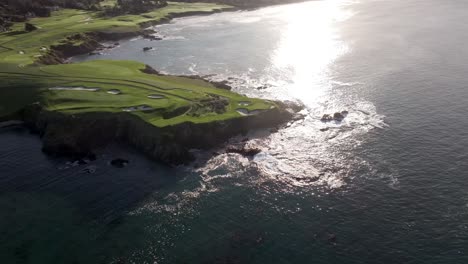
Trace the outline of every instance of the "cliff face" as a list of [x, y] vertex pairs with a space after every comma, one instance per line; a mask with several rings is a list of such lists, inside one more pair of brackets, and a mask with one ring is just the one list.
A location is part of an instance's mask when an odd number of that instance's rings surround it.
[[294, 110], [287, 106], [283, 106], [262, 112], [256, 115], [240, 117], [223, 121], [197, 124], [189, 122], [160, 128], [152, 125], [131, 114], [125, 113], [91, 113], [76, 115], [66, 115], [61, 113], [46, 111], [38, 105], [33, 105], [23, 110], [19, 115], [27, 126], [41, 136], [43, 141], [43, 151], [49, 154], [81, 157], [91, 154], [94, 149], [105, 146], [111, 143], [121, 143], [131, 145], [153, 159], [175, 165], [187, 163], [193, 159], [189, 151], [194, 148], [201, 149], [207, 149], [222, 143], [231, 137], [259, 128], [275, 127], [292, 119], [294, 115]]

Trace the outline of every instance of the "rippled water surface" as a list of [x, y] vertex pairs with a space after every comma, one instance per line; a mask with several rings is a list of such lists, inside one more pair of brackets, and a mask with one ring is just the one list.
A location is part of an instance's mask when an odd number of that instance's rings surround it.
[[[68, 262], [155, 263], [466, 263], [468, 259], [468, 176], [467, 153], [468, 141], [466, 111], [468, 99], [467, 82], [468, 2], [460, 0], [358, 1], [330, 0], [264, 8], [252, 11], [222, 13], [209, 16], [183, 18], [155, 28], [165, 40], [155, 42], [139, 39], [121, 41], [120, 46], [101, 55], [77, 57], [75, 61], [94, 59], [136, 59], [166, 73], [207, 75], [211, 79], [228, 79], [238, 93], [270, 99], [300, 101], [306, 105], [306, 117], [273, 134], [259, 130], [249, 135], [250, 143], [260, 146], [263, 151], [250, 160], [231, 153], [208, 158], [209, 153], [200, 153], [199, 168], [185, 167], [172, 169], [152, 163], [129, 150], [118, 148], [105, 150], [93, 166], [98, 167], [95, 174], [85, 174], [82, 166], [67, 168], [64, 161], [50, 159], [40, 154], [40, 141], [19, 129], [3, 129], [0, 138], [1, 191], [0, 210], [5, 216], [0, 221], [6, 239], [2, 239], [2, 252], [8, 259], [34, 263]], [[322, 123], [321, 115], [343, 110], [350, 112], [343, 122]], [[116, 169], [107, 164], [111, 156], [126, 156], [131, 158], [131, 167]], [[155, 48], [150, 52], [141, 51], [147, 45]]]

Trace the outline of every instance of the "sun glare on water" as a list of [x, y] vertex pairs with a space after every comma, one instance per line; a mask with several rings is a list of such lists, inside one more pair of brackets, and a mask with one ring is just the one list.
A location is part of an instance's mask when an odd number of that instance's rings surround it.
[[352, 13], [345, 8], [349, 1], [338, 0], [334, 1], [313, 1], [306, 4], [296, 5], [287, 8], [285, 18], [286, 28], [281, 32], [282, 36], [278, 46], [271, 59], [272, 67], [279, 69], [287, 69], [293, 73], [292, 82], [287, 89], [292, 96], [301, 100], [308, 105], [315, 103], [320, 97], [330, 86], [330, 82], [327, 71], [330, 65], [340, 56], [344, 54], [348, 51], [347, 45], [340, 40], [337, 26], [337, 22], [343, 21], [352, 16]]

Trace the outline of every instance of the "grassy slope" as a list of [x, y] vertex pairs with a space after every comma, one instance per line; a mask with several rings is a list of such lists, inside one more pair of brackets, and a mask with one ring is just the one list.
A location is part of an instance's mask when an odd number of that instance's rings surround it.
[[[196, 123], [232, 118], [241, 116], [236, 111], [241, 101], [250, 101], [249, 110], [271, 108], [271, 103], [256, 99], [250, 99], [240, 95], [216, 88], [207, 82], [182, 77], [149, 75], [141, 72], [145, 65], [129, 61], [94, 61], [76, 64], [54, 65], [46, 66], [37, 65], [33, 62], [45, 52], [44, 48], [57, 44], [68, 36], [79, 33], [94, 32], [133, 32], [141, 29], [139, 24], [150, 21], [158, 21], [165, 18], [170, 14], [197, 11], [209, 11], [226, 7], [214, 4], [194, 3], [170, 3], [167, 7], [139, 15], [128, 15], [110, 18], [99, 17], [98, 13], [67, 9], [54, 13], [52, 17], [32, 19], [32, 23], [40, 27], [39, 30], [28, 33], [22, 31], [23, 24], [16, 24], [12, 32], [0, 34], [0, 113], [0, 117], [10, 114], [35, 101], [39, 101], [50, 110], [73, 114], [85, 112], [121, 112], [123, 108], [141, 105], [152, 106], [156, 111], [144, 112], [131, 112], [158, 127], [188, 121]], [[199, 116], [184, 114], [168, 119], [162, 118], [163, 114], [182, 107], [190, 109], [204, 99], [210, 98], [211, 95], [216, 95], [229, 99], [228, 111], [222, 115], [213, 112], [203, 113]], [[52, 91], [48, 89], [56, 86], [77, 87], [92, 87], [100, 88], [98, 92], [82, 91]], [[106, 93], [111, 89], [118, 89], [123, 92], [119, 96]], [[154, 94], [163, 95], [164, 99], [150, 99], [146, 96]], [[108, 5], [113, 0], [108, 0]]]

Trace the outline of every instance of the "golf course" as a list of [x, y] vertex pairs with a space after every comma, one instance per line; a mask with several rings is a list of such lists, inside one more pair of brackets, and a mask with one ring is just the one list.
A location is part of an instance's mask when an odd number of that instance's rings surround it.
[[[118, 46], [120, 39], [140, 36], [147, 37], [155, 33], [150, 26], [170, 21], [173, 17], [208, 14], [228, 10], [231, 6], [207, 3], [190, 3], [168, 2], [165, 6], [139, 14], [106, 15], [103, 11], [94, 11], [63, 8], [52, 11], [50, 17], [37, 17], [21, 23], [14, 23], [9, 31], [0, 34], [0, 121], [20, 120], [42, 137], [44, 144], [43, 150], [48, 153], [79, 156], [88, 155], [95, 148], [118, 141], [127, 143], [141, 150], [152, 158], [170, 163], [183, 163], [190, 159], [189, 150], [193, 148], [207, 148], [215, 146], [231, 137], [255, 128], [270, 128], [286, 122], [291, 118], [293, 112], [282, 103], [247, 97], [233, 92], [226, 83], [211, 82], [196, 76], [177, 76], [163, 75], [145, 64], [133, 61], [95, 60], [79, 63], [70, 63], [66, 60], [72, 56], [96, 52]], [[112, 8], [117, 0], [108, 0], [99, 3], [104, 8]]]
[[[199, 123], [241, 117], [237, 109], [264, 110], [274, 107], [273, 103], [245, 97], [229, 91], [217, 88], [208, 82], [198, 79], [144, 73], [145, 65], [130, 61], [95, 61], [73, 64], [64, 63], [52, 65], [43, 62], [59, 55], [54, 52], [54, 48], [66, 46], [68, 50], [80, 50], [82, 47], [97, 42], [91, 37], [94, 33], [130, 35], [139, 33], [144, 25], [156, 24], [168, 20], [171, 16], [197, 12], [214, 12], [230, 7], [213, 4], [195, 3], [170, 3], [165, 7], [141, 15], [126, 15], [114, 17], [105, 17], [98, 12], [68, 9], [53, 12], [51, 17], [30, 19], [30, 23], [38, 29], [27, 33], [24, 23], [18, 23], [13, 26], [11, 31], [0, 34], [0, 75], [2, 79], [0, 86], [0, 116], [10, 115], [35, 102], [39, 102], [45, 109], [66, 114], [75, 114], [87, 112], [120, 112], [124, 111], [137, 116], [153, 125], [161, 127], [186, 122]], [[111, 5], [113, 1], [104, 1], [102, 5]]]

